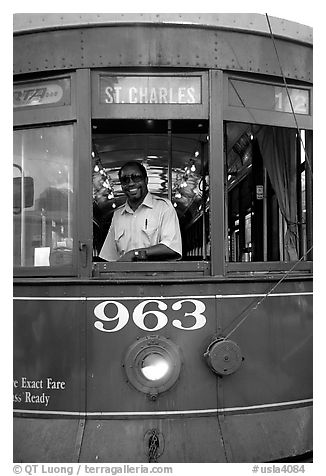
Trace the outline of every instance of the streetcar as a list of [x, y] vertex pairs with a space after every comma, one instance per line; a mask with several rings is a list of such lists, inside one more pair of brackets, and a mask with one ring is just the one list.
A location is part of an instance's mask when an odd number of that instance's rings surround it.
[[[13, 257], [14, 271], [13, 344], [14, 462], [106, 462], [207, 463], [280, 461], [312, 455], [312, 151], [312, 28], [263, 14], [179, 13], [18, 13], [14, 15], [13, 48]], [[129, 160], [137, 160], [146, 168], [150, 193], [171, 200], [179, 219], [183, 251], [181, 259], [173, 261], [104, 261], [99, 256], [115, 210], [125, 202], [117, 172]]]

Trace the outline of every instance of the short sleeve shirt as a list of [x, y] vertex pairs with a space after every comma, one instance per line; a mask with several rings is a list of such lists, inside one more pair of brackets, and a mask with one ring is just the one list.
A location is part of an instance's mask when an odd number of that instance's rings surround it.
[[127, 202], [122, 206], [117, 209], [114, 213], [109, 231], [99, 255], [102, 258], [108, 261], [114, 261], [118, 259], [127, 252], [134, 249], [145, 248], [158, 244], [163, 244], [182, 256], [182, 243], [178, 217], [172, 204], [169, 200], [148, 193], [140, 206], [134, 212]]

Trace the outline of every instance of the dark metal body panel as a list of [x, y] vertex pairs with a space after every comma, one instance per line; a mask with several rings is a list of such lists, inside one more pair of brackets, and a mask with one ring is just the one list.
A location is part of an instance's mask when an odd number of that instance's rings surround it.
[[[186, 27], [181, 28], [170, 26], [129, 25], [127, 26], [79, 28], [30, 33], [14, 37], [14, 73], [18, 74], [86, 68], [132, 68], [151, 67], [205, 69], [211, 68], [276, 76], [282, 76], [271, 38], [253, 33], [224, 30]], [[297, 54], [298, 44], [294, 42], [277, 39], [277, 45], [286, 78], [312, 82], [312, 61], [311, 46], [300, 44], [300, 55]]]
[[[85, 346], [83, 340], [85, 320], [85, 307], [81, 303], [63, 300], [57, 301], [48, 300], [44, 301], [35, 301], [26, 299], [15, 301], [14, 308], [14, 337], [15, 341], [14, 352], [14, 379], [18, 382], [14, 392], [17, 400], [15, 404], [17, 410], [24, 409], [45, 411], [83, 411], [85, 404], [83, 370], [85, 366]], [[39, 396], [40, 401], [32, 396]]]
[[[207, 280], [195, 283], [127, 282], [123, 285], [104, 282], [75, 285], [16, 285], [14, 294], [27, 299], [16, 299], [14, 320], [16, 333], [14, 376], [19, 381], [23, 377], [33, 380], [50, 378], [67, 383], [63, 390], [46, 390], [50, 397], [49, 404], [16, 403], [15, 407], [22, 417], [16, 424], [21, 435], [26, 435], [35, 427], [42, 427], [45, 433], [54, 431], [73, 432], [76, 446], [80, 437], [77, 430], [79, 418], [86, 419], [82, 432], [82, 444], [79, 450], [70, 448], [70, 460], [101, 462], [108, 461], [147, 461], [143, 435], [151, 428], [158, 428], [164, 439], [164, 450], [159, 462], [181, 462], [264, 461], [311, 450], [311, 402], [312, 328], [311, 281], [294, 279], [279, 286], [275, 296], [264, 297], [275, 283], [263, 281], [232, 282]], [[153, 401], [128, 383], [122, 364], [128, 347], [143, 335], [161, 335], [170, 339], [178, 346], [182, 359], [181, 376], [173, 387]], [[244, 312], [251, 307], [252, 313], [229, 337], [241, 348], [244, 360], [237, 372], [225, 377], [217, 377], [206, 364], [203, 355], [210, 343], [218, 336], [226, 336], [239, 324]], [[168, 324], [154, 332], [141, 330], [132, 319], [132, 312], [139, 302], [153, 299], [167, 303]], [[95, 328], [94, 308], [103, 301], [120, 301], [129, 311], [129, 322], [118, 332], [102, 332]], [[181, 299], [198, 299], [206, 305], [205, 315], [207, 319], [205, 326], [198, 330], [186, 331], [170, 325], [174, 318], [183, 320], [182, 313], [172, 310], [172, 304]], [[36, 461], [35, 447], [21, 445], [18, 437], [15, 460]], [[55, 461], [60, 448], [46, 447], [35, 433], [32, 440], [41, 447], [40, 456], [46, 461]], [[278, 442], [269, 436], [273, 427], [280, 430]], [[32, 394], [41, 395], [44, 389], [33, 389]], [[145, 324], [149, 327], [157, 325], [153, 319]], [[147, 309], [158, 310], [155, 301]], [[186, 306], [182, 311], [191, 312], [191, 307]], [[300, 426], [297, 421], [301, 414], [303, 419]], [[59, 423], [64, 414], [67, 421]]]

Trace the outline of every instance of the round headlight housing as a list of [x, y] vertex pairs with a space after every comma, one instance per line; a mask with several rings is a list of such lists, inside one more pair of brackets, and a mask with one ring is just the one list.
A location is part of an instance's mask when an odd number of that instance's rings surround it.
[[179, 351], [176, 345], [168, 339], [162, 336], [146, 336], [138, 340], [130, 346], [126, 354], [123, 365], [129, 382], [139, 391], [147, 394], [155, 399], [157, 395], [171, 388], [177, 380], [180, 374], [181, 368], [181, 360]]

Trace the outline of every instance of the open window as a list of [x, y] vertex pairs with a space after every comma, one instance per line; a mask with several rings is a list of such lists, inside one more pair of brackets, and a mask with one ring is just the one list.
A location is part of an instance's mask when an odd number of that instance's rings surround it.
[[231, 122], [225, 124], [226, 158], [225, 170], [227, 230], [227, 262], [254, 262], [278, 261], [282, 262], [312, 259], [311, 247], [312, 241], [312, 164], [311, 149], [312, 138], [310, 131], [300, 130], [300, 135], [296, 129]]
[[131, 160], [136, 160], [142, 163], [147, 171], [149, 192], [170, 199], [176, 210], [180, 224], [183, 246], [182, 260], [191, 261], [203, 261], [209, 259], [210, 253], [209, 220], [208, 221], [209, 206], [208, 149], [207, 145], [208, 121], [182, 120], [97, 120], [92, 123], [93, 197], [93, 261], [100, 261], [98, 256], [109, 228], [115, 209], [124, 203], [125, 199], [119, 183], [118, 172], [123, 164]]

